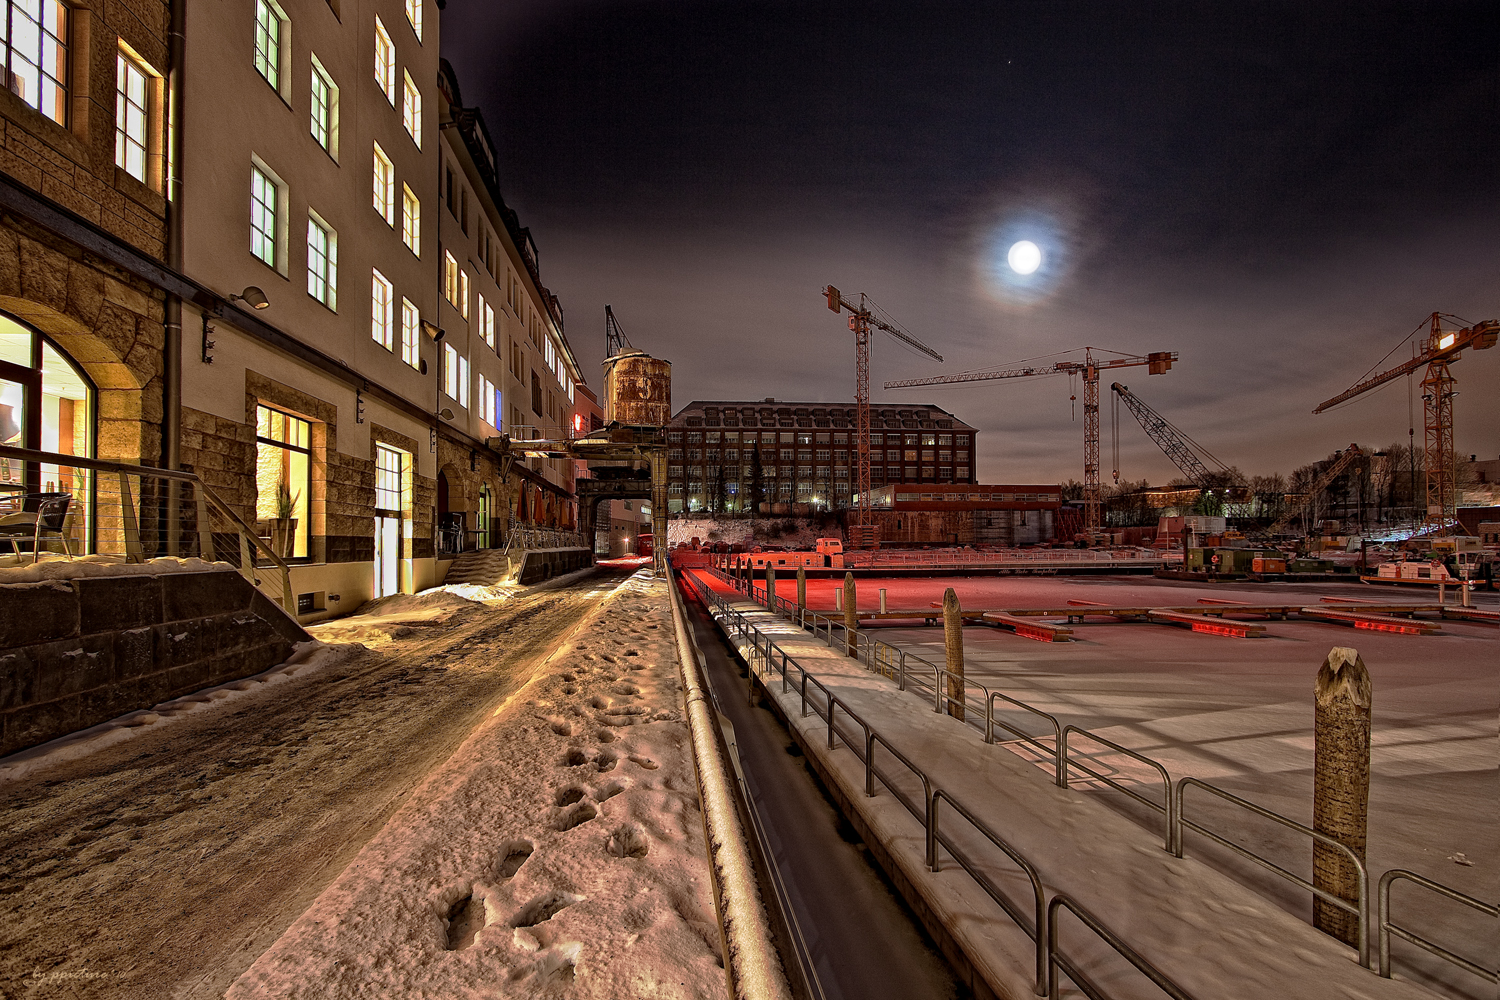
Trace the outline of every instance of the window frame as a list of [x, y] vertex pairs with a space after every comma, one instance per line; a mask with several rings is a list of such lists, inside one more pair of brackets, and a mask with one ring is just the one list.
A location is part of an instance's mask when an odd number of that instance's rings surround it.
[[392, 283], [377, 269], [372, 268], [371, 301], [371, 339], [387, 351], [394, 352], [394, 307], [395, 295]]
[[403, 87], [401, 109], [403, 127], [418, 149], [422, 149], [422, 94], [410, 74], [409, 70], [403, 70]]
[[[284, 276], [287, 274], [287, 200], [286, 186], [279, 176], [257, 156], [251, 155], [251, 188], [250, 251], [255, 258]], [[274, 194], [275, 202], [270, 208], [270, 233], [266, 234], [257, 223], [257, 205], [264, 209], [266, 204], [257, 189], [257, 180], [263, 181]], [[269, 244], [272, 256], [269, 260], [256, 249], [256, 236], [259, 231], [263, 241]]]
[[373, 148], [372, 163], [372, 207], [388, 226], [395, 228], [394, 196], [395, 178], [395, 166], [377, 140], [372, 143]]
[[[252, 48], [252, 63], [256, 71], [269, 86], [285, 99], [287, 95], [285, 90], [286, 76], [284, 71], [287, 29], [289, 20], [284, 10], [273, 0], [255, 0], [254, 29]], [[274, 39], [269, 21], [275, 21]], [[263, 39], [266, 47], [262, 48]]]
[[[339, 101], [340, 91], [331, 74], [323, 65], [314, 52], [310, 57], [310, 86], [309, 131], [316, 142], [333, 160], [338, 161]], [[323, 107], [325, 120], [320, 122], [318, 112], [320, 103]], [[321, 125], [325, 134], [320, 137], [318, 129]], [[324, 92], [320, 98], [320, 89]]]
[[[7, 20], [5, 41], [0, 43], [4, 55], [0, 65], [12, 79], [27, 79], [22, 73], [29, 73], [36, 86], [35, 101], [12, 87], [7, 87], [19, 100], [51, 121], [65, 128], [71, 127], [72, 80], [73, 60], [71, 29], [73, 25], [72, 10], [59, 0], [43, 0], [41, 20], [33, 19], [25, 9], [18, 9], [13, 0], [6, 7]], [[22, 52], [11, 42], [17, 34], [9, 16], [12, 12], [20, 14], [34, 27], [38, 44], [35, 51]], [[51, 54], [52, 70], [46, 68]], [[50, 100], [44, 100], [44, 95], [50, 95]], [[23, 70], [18, 72], [18, 61]], [[52, 111], [45, 109], [50, 103]]]
[[420, 43], [422, 42], [424, 17], [423, 0], [405, 0], [405, 11], [408, 22], [412, 29], [416, 39]]
[[[140, 182], [154, 189], [158, 187], [154, 159], [159, 150], [153, 150], [153, 138], [156, 73], [122, 44], [117, 49], [115, 139], [115, 165]], [[131, 169], [125, 154], [137, 150], [139, 157], [139, 173]], [[126, 85], [133, 82], [132, 77], [139, 79], [139, 102]], [[138, 124], [140, 133], [138, 138], [132, 134], [131, 124]]]
[[[332, 312], [337, 312], [337, 285], [338, 233], [316, 212], [309, 207], [308, 214], [308, 239], [307, 250], [308, 294]], [[324, 238], [324, 248], [315, 251], [313, 240], [315, 229]], [[323, 270], [317, 272], [314, 267], [315, 253], [322, 257]], [[318, 294], [313, 286], [315, 280], [322, 285], [323, 294]]]
[[393, 108], [397, 107], [396, 86], [396, 47], [378, 14], [375, 18], [374, 59], [374, 78], [379, 88]]
[[403, 361], [414, 369], [421, 370], [420, 347], [421, 322], [419, 309], [410, 299], [402, 296], [401, 356]]

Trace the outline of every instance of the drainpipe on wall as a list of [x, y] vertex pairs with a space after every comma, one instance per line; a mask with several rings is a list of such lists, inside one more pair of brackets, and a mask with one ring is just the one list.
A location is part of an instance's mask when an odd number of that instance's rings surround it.
[[[171, 0], [168, 45], [167, 112], [168, 174], [165, 178], [167, 201], [167, 230], [166, 263], [176, 273], [182, 273], [182, 144], [183, 120], [182, 112], [185, 0]], [[179, 470], [181, 462], [182, 420], [182, 304], [179, 295], [167, 293], [164, 308], [162, 444], [161, 466], [169, 470]], [[169, 555], [178, 555], [179, 482], [169, 479], [166, 534]]]

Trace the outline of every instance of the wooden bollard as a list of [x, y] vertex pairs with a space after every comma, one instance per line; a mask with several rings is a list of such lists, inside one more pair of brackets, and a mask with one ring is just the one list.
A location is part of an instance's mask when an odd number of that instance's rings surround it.
[[856, 658], [858, 651], [856, 632], [857, 628], [857, 599], [855, 579], [851, 573], [846, 573], [843, 588], [844, 622], [848, 656]]
[[799, 565], [797, 569], [797, 603], [799, 610], [806, 608], [806, 581], [805, 566]]
[[965, 666], [964, 662], [961, 611], [960, 603], [953, 588], [946, 588], [943, 600], [943, 610], [946, 669], [948, 673], [948, 714], [961, 721], [965, 719], [964, 690]]
[[766, 593], [766, 605], [768, 609], [774, 613], [776, 610], [776, 576], [774, 567], [768, 562], [765, 569]]
[[[1334, 646], [1319, 669], [1315, 690], [1315, 728], [1313, 829], [1347, 846], [1361, 861], [1365, 861], [1370, 768], [1372, 686], [1368, 672], [1356, 649]], [[1317, 888], [1357, 905], [1361, 880], [1358, 869], [1342, 852], [1316, 841], [1313, 847], [1313, 883]], [[1358, 917], [1315, 896], [1314, 927], [1358, 948]]]

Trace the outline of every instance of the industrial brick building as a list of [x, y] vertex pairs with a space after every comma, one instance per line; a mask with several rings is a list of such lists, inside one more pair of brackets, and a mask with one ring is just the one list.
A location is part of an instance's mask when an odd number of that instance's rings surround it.
[[[668, 427], [668, 513], [704, 510], [745, 511], [759, 504], [807, 504], [814, 509], [835, 509], [849, 505], [852, 496], [858, 445], [856, 408], [852, 402], [795, 402], [767, 399], [760, 401], [694, 401], [681, 408]], [[871, 487], [897, 483], [966, 485], [974, 481], [976, 430], [947, 411], [931, 405], [871, 404]]]
[[1057, 513], [1063, 502], [1058, 485], [990, 485], [892, 484], [872, 490], [872, 514], [882, 546], [952, 545], [1010, 547], [1050, 541], [1055, 537]]

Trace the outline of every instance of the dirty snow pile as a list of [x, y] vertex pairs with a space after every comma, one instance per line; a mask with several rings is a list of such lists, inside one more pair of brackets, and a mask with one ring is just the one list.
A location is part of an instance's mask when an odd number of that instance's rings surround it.
[[295, 678], [299, 680], [358, 655], [365, 647], [355, 643], [332, 645], [315, 640], [295, 644], [288, 660], [251, 676], [231, 680], [157, 704], [151, 708], [132, 711], [116, 718], [11, 755], [0, 761], [0, 784], [26, 777], [38, 769], [82, 758], [105, 748], [190, 715], [231, 707], [242, 708], [245, 702], [259, 698]]
[[409, 799], [345, 870], [227, 992], [228, 998], [475, 997], [722, 998], [725, 990], [688, 730], [684, 721], [670, 605], [664, 583], [640, 574], [629, 579], [564, 641], [530, 681], [494, 713]]
[[212, 562], [197, 558], [158, 557], [139, 563], [127, 563], [121, 557], [104, 555], [85, 555], [75, 559], [47, 558], [40, 562], [8, 563], [0, 566], [0, 583], [35, 583], [91, 577], [141, 576], [218, 571], [236, 571], [234, 566], [226, 562]]

